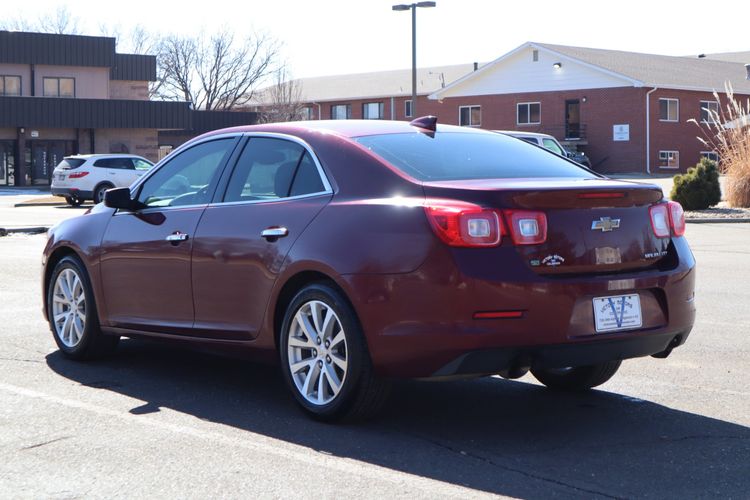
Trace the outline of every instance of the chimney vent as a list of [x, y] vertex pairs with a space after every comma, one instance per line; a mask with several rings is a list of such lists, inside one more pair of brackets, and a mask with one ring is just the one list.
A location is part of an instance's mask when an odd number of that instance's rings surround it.
[[478, 62], [474, 62], [473, 65], [473, 69], [475, 72], [478, 68]]
[[696, 57], [700, 58], [704, 58], [707, 56], [703, 53], [701, 54], [700, 54]]
[[746, 74], [746, 79], [749, 80], [750, 80], [750, 64], [745, 64]]

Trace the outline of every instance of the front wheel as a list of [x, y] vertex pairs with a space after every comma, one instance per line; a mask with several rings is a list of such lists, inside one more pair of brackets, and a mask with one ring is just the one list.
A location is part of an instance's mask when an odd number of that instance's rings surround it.
[[94, 298], [88, 275], [79, 259], [71, 255], [60, 260], [54, 269], [47, 288], [47, 309], [49, 322], [54, 339], [62, 353], [69, 358], [81, 360], [94, 358], [110, 354], [116, 347], [120, 337], [104, 335], [100, 329]]
[[83, 200], [75, 196], [66, 196], [65, 199], [67, 203], [68, 204], [73, 207], [77, 207], [81, 205]]
[[621, 364], [621, 360], [616, 360], [603, 363], [591, 365], [575, 367], [548, 369], [532, 368], [531, 371], [535, 378], [540, 382], [551, 389], [573, 391], [580, 391], [592, 388], [602, 384], [609, 380], [617, 371]]
[[339, 291], [324, 283], [315, 283], [303, 288], [294, 298], [287, 309], [282, 326], [280, 340], [280, 352], [282, 368], [286, 381], [299, 405], [313, 418], [326, 421], [362, 419], [373, 414], [384, 403], [388, 390], [387, 383], [375, 377], [362, 331], [352, 307]]

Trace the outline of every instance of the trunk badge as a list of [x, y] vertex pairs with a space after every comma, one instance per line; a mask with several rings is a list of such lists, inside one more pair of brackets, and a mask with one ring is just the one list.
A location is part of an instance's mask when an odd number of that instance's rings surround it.
[[593, 221], [591, 226], [591, 230], [600, 230], [603, 232], [609, 232], [620, 227], [620, 219], [612, 219], [609, 217], [602, 217], [598, 220]]

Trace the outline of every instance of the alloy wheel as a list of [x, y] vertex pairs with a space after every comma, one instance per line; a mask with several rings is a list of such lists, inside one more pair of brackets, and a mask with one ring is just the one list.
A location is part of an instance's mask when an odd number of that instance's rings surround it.
[[341, 322], [335, 311], [327, 303], [317, 300], [313, 300], [305, 303], [299, 308], [289, 326], [287, 356], [290, 372], [296, 388], [308, 403], [319, 406], [332, 402], [340, 392], [348, 372], [348, 353], [346, 335]]
[[80, 276], [72, 268], [65, 268], [57, 277], [54, 284], [52, 311], [55, 333], [63, 344], [70, 349], [79, 344], [83, 336], [86, 324], [86, 298], [83, 283]]

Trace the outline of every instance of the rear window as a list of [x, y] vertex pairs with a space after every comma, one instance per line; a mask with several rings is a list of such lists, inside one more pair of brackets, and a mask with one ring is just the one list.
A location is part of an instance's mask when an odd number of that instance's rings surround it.
[[405, 173], [421, 181], [539, 177], [596, 178], [594, 174], [541, 148], [532, 146], [516, 139], [500, 134], [437, 132], [432, 138], [429, 134], [419, 133], [377, 135], [360, 137], [355, 140]]
[[62, 169], [73, 169], [77, 168], [87, 161], [85, 159], [65, 158], [57, 165]]

